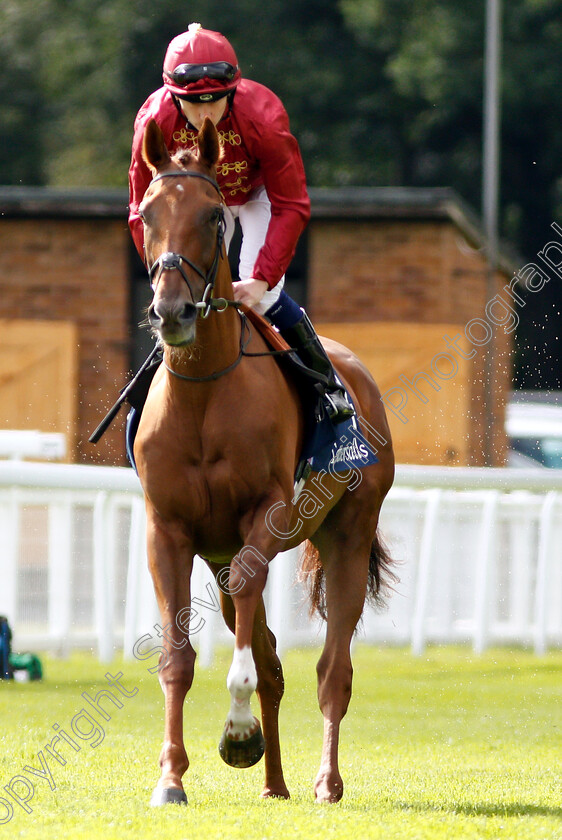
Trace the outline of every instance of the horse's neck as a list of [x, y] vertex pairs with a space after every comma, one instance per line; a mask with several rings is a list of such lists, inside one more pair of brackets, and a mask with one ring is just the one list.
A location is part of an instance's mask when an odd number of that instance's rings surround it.
[[220, 259], [215, 282], [213, 294], [214, 297], [222, 297], [228, 300], [233, 300], [234, 291], [228, 258], [224, 250]]

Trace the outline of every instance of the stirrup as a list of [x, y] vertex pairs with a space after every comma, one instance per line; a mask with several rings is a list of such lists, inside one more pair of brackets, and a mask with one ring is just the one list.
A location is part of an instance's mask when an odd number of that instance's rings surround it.
[[345, 397], [340, 388], [338, 388], [330, 392], [325, 392], [323, 395], [328, 415], [333, 424], [337, 425], [349, 419], [355, 415], [355, 411]]

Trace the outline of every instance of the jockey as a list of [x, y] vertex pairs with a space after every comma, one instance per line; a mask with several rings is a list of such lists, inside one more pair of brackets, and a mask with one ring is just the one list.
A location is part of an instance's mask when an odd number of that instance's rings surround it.
[[290, 132], [287, 114], [280, 100], [272, 91], [256, 82], [242, 78], [235, 52], [228, 40], [220, 33], [204, 29], [197, 23], [192, 23], [185, 32], [174, 38], [168, 46], [163, 65], [163, 85], [146, 100], [136, 117], [129, 180], [130, 193], [129, 224], [138, 253], [144, 258], [143, 225], [137, 209], [153, 176], [142, 156], [142, 142], [146, 125], [153, 117], [162, 130], [170, 153], [196, 146], [198, 131], [208, 115], [217, 128], [223, 153], [217, 167], [217, 180], [225, 202], [226, 244], [228, 249], [237, 218], [242, 232], [238, 282], [234, 282], [234, 298], [263, 315], [277, 328], [321, 389], [326, 410], [333, 423], [338, 423], [355, 414], [336, 378], [334, 370], [307, 315], [283, 289], [285, 272], [294, 254], [297, 242], [309, 219], [310, 209], [303, 164], [297, 142]]

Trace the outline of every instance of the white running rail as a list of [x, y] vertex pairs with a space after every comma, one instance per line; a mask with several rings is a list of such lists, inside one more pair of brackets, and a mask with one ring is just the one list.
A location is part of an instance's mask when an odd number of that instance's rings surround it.
[[[533, 647], [537, 654], [562, 645], [562, 471], [398, 466], [395, 484], [383, 507], [381, 529], [397, 565], [400, 580], [385, 612], [366, 611], [358, 638], [377, 643], [408, 645], [419, 655], [429, 643], [469, 642], [478, 653], [493, 644], [521, 644]], [[102, 661], [110, 661], [117, 648], [155, 664], [159, 621], [146, 562], [144, 543], [144, 507], [139, 482], [131, 469], [7, 461], [0, 461], [0, 530], [3, 546], [0, 556], [0, 614], [7, 615], [14, 631], [14, 650], [50, 650], [63, 654], [76, 647], [94, 649]], [[297, 551], [282, 554], [271, 564], [266, 596], [270, 624], [282, 651], [291, 647], [322, 642], [323, 624], [309, 620], [304, 591], [296, 581]], [[196, 559], [193, 583], [194, 607], [190, 622], [201, 665], [211, 664], [215, 644], [230, 639], [218, 611], [218, 590], [203, 562]]]

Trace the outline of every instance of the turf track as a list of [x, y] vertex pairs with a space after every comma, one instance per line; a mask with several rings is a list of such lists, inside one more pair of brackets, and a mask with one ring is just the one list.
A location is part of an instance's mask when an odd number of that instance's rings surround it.
[[[49, 840], [63, 837], [97, 839], [171, 840], [223, 838], [380, 838], [386, 840], [477, 838], [520, 840], [562, 839], [562, 651], [538, 659], [525, 651], [493, 650], [479, 658], [464, 648], [431, 649], [420, 659], [403, 650], [355, 647], [354, 697], [343, 728], [341, 767], [346, 785], [344, 800], [336, 806], [314, 806], [312, 784], [319, 760], [322, 727], [315, 694], [315, 664], [319, 651], [290, 652], [285, 658], [286, 692], [281, 718], [286, 778], [293, 797], [289, 802], [260, 800], [262, 767], [237, 772], [223, 765], [216, 747], [229, 703], [225, 683], [231, 653], [222, 650], [212, 670], [198, 672], [185, 710], [186, 730], [191, 766], [185, 778], [189, 806], [150, 810], [147, 804], [156, 776], [162, 726], [162, 697], [157, 681], [146, 669], [155, 661], [99, 664], [93, 656], [76, 655], [67, 660], [44, 659], [46, 680], [40, 684], [0, 684], [0, 795], [15, 807], [11, 820], [0, 798], [0, 837]], [[105, 703], [109, 721], [93, 710], [81, 695], [109, 687], [103, 674], [123, 671], [122, 684], [134, 697], [121, 696], [122, 708]], [[73, 736], [81, 751], [57, 745], [67, 764], [57, 763], [44, 749], [54, 736], [53, 724], [72, 735], [71, 720], [87, 735], [88, 719], [74, 717], [85, 707], [97, 725], [89, 741]], [[25, 784], [12, 781], [19, 775], [30, 780], [35, 791], [26, 811], [2, 789], [6, 784], [23, 795]], [[52, 774], [51, 786], [39, 755], [40, 751]], [[43, 773], [35, 776], [25, 765]]]

